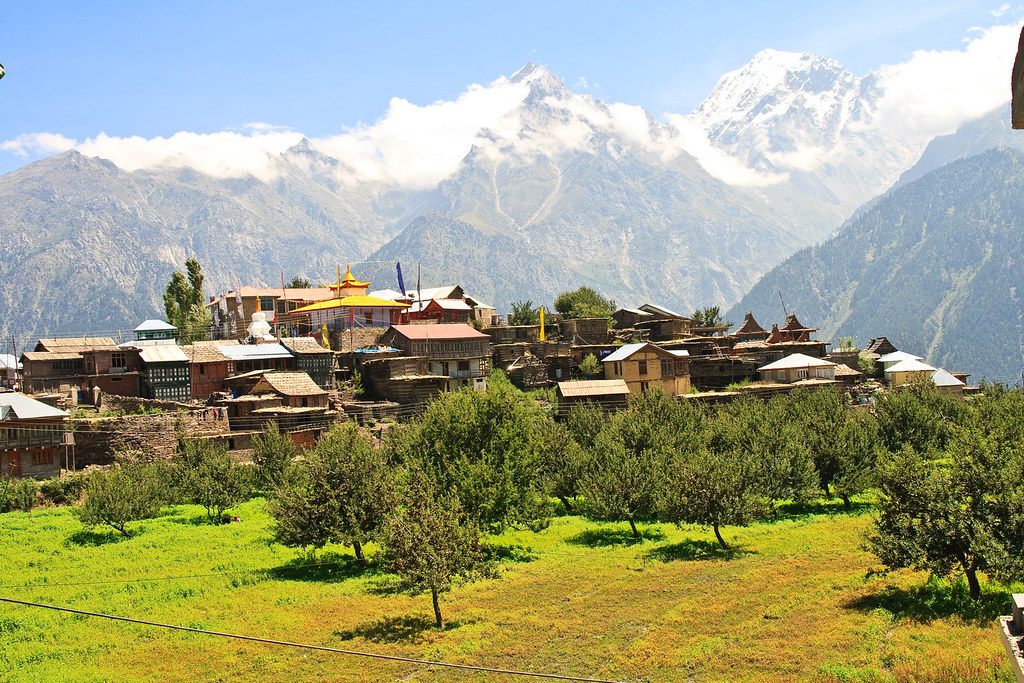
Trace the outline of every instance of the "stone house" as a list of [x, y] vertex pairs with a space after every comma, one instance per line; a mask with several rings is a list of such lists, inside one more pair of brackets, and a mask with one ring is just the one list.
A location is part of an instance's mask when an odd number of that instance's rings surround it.
[[23, 374], [23, 390], [29, 393], [58, 393], [70, 396], [75, 401], [90, 403], [94, 402], [94, 390], [98, 388], [103, 393], [134, 397], [139, 397], [141, 388], [141, 362], [137, 349], [119, 347], [108, 337], [87, 337], [83, 338], [52, 338], [40, 339], [32, 351], [27, 351], [22, 356]]
[[428, 362], [428, 375], [448, 377], [446, 390], [455, 390], [467, 385], [482, 389], [486, 387], [486, 378], [489, 371], [490, 337], [465, 324], [424, 324], [420, 325], [394, 325], [382, 336], [380, 343], [400, 350], [404, 355], [425, 357]]
[[305, 372], [322, 389], [329, 390], [334, 388], [334, 353], [330, 350], [325, 348], [315, 339], [311, 337], [293, 337], [291, 338], [281, 338], [280, 343], [295, 357], [295, 369], [300, 372]]
[[689, 352], [684, 350], [670, 351], [649, 343], [625, 344], [602, 359], [605, 378], [609, 380], [619, 379], [624, 381], [631, 393], [643, 391], [653, 386], [659, 386], [672, 396], [690, 393], [689, 363]]
[[51, 478], [59, 475], [65, 440], [65, 423], [68, 413], [16, 392], [0, 393], [0, 474], [15, 477]]

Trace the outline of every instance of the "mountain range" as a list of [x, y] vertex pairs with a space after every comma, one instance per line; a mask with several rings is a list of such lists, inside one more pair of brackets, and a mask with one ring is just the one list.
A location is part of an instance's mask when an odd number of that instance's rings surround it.
[[356, 176], [352, 159], [321, 141], [303, 139], [271, 160], [269, 174], [210, 175], [189, 167], [158, 165], [127, 170], [107, 160], [67, 151], [0, 177], [0, 301], [8, 313], [0, 322], [3, 338], [124, 331], [145, 318], [162, 316], [161, 293], [171, 273], [193, 255], [204, 265], [207, 294], [221, 293], [240, 284], [273, 286], [297, 274], [318, 282], [332, 280], [338, 264], [352, 263], [355, 275], [394, 289], [393, 261], [420, 265], [424, 285], [458, 284], [503, 311], [516, 299], [549, 304], [557, 293], [586, 283], [626, 306], [652, 301], [686, 312], [703, 305], [731, 306], [770, 269], [801, 248], [829, 238], [862, 203], [882, 193], [919, 162], [926, 141], [904, 140], [874, 114], [884, 93], [874, 77], [856, 78], [833, 59], [765, 50], [743, 68], [725, 75], [695, 112], [656, 119], [638, 106], [606, 103], [572, 91], [547, 69], [530, 64], [491, 85], [515, 96], [514, 106], [491, 125], [479, 128], [452, 174], [427, 186]]

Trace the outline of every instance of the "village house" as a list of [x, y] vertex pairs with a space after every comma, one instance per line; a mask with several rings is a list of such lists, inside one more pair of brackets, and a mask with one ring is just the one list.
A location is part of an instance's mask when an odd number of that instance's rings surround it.
[[334, 388], [334, 355], [332, 351], [323, 347], [316, 339], [309, 337], [281, 338], [280, 343], [295, 357], [295, 369], [300, 372], [305, 372], [322, 389], [329, 390]]
[[265, 372], [255, 384], [248, 394], [223, 400], [218, 403], [227, 409], [229, 422], [232, 431], [252, 432], [262, 430], [268, 422], [275, 422], [282, 432], [303, 432], [306, 440], [300, 445], [311, 445], [324, 431], [328, 430], [339, 414], [328, 406], [328, 392], [317, 386], [308, 375], [302, 372]]
[[631, 393], [636, 393], [658, 385], [672, 396], [687, 394], [690, 390], [689, 363], [689, 354], [686, 350], [670, 351], [649, 343], [625, 344], [602, 359], [605, 379], [610, 380], [623, 380]]
[[836, 364], [832, 362], [798, 353], [794, 353], [757, 369], [761, 374], [762, 380], [766, 382], [791, 383], [813, 378], [834, 381]]
[[467, 385], [481, 389], [485, 388], [489, 367], [489, 336], [478, 331], [466, 324], [424, 324], [420, 325], [394, 325], [381, 337], [380, 344], [399, 349], [404, 355], [425, 357], [428, 362], [428, 374], [447, 377], [447, 390], [456, 390]]
[[108, 337], [87, 337], [83, 338], [53, 338], [39, 339], [33, 351], [24, 352], [21, 360], [23, 367], [23, 391], [34, 394], [57, 393], [67, 395], [77, 402], [93, 403], [96, 389], [104, 393], [133, 397], [139, 397], [141, 386], [141, 362], [137, 349], [119, 347]]
[[144, 398], [185, 402], [191, 398], [191, 388], [189, 358], [178, 345], [162, 345], [145, 346], [138, 351], [142, 366], [142, 391]]
[[235, 365], [234, 360], [223, 353], [221, 349], [228, 346], [239, 346], [239, 340], [222, 340], [218, 341], [198, 341], [180, 348], [188, 359], [190, 372], [191, 397], [196, 400], [205, 400], [215, 393], [223, 392], [225, 388], [225, 383], [228, 377], [235, 374]]
[[963, 398], [966, 385], [964, 381], [943, 369], [937, 369], [931, 376], [932, 383], [940, 390], [953, 394], [959, 398]]
[[17, 392], [0, 392], [0, 474], [12, 477], [28, 477], [43, 479], [59, 476], [62, 452], [65, 441], [64, 423], [68, 413]]
[[415, 290], [407, 290], [405, 300], [409, 301], [415, 307], [419, 304], [418, 310], [423, 311], [430, 301], [448, 302], [459, 301], [469, 308], [471, 312], [468, 322], [479, 319], [486, 327], [495, 323], [496, 309], [476, 298], [466, 294], [463, 288], [458, 285], [445, 286]]
[[932, 374], [936, 372], [936, 368], [915, 358], [909, 358], [891, 364], [884, 371], [885, 378], [889, 383], [890, 388], [896, 388], [905, 384], [925, 382], [930, 382]]
[[608, 319], [604, 318], [573, 318], [562, 320], [560, 326], [563, 341], [575, 345], [600, 345], [607, 344], [609, 340]]
[[364, 385], [373, 397], [406, 405], [413, 404], [422, 404], [435, 398], [448, 387], [448, 377], [430, 373], [430, 361], [424, 356], [384, 356], [376, 353], [362, 362], [360, 370]]
[[575, 405], [590, 403], [601, 406], [605, 411], [614, 411], [627, 407], [630, 390], [625, 381], [621, 379], [612, 379], [608, 380], [585, 380], [558, 382], [556, 390], [558, 416], [563, 419], [567, 417]]
[[20, 366], [15, 356], [11, 354], [0, 354], [0, 387], [12, 389], [18, 389], [17, 382], [19, 374]]

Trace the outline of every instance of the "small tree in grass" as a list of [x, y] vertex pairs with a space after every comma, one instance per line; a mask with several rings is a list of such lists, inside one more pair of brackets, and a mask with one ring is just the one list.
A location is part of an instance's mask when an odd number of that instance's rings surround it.
[[76, 510], [81, 521], [90, 528], [100, 525], [107, 525], [119, 531], [126, 537], [131, 536], [127, 528], [129, 522], [156, 517], [163, 502], [161, 494], [163, 487], [158, 474], [149, 466], [137, 466], [115, 467], [108, 472], [98, 471], [91, 474], [83, 506]]
[[184, 439], [180, 441], [175, 458], [179, 490], [184, 498], [205, 508], [209, 521], [218, 523], [222, 521], [224, 512], [248, 498], [252, 491], [252, 468], [237, 461], [226, 448], [207, 439]]
[[354, 423], [345, 423], [332, 430], [312, 449], [308, 451], [295, 479], [278, 488], [269, 509], [277, 521], [275, 536], [285, 545], [320, 548], [330, 541], [352, 545], [357, 561], [366, 564], [362, 546], [376, 535], [384, 513], [392, 504], [393, 479], [382, 450], [374, 447], [368, 436], [360, 432]]
[[874, 530], [868, 539], [868, 547], [890, 568], [912, 567], [945, 577], [961, 570], [968, 581], [970, 598], [980, 600], [979, 572], [988, 572], [1007, 580], [1024, 579], [1024, 497], [1024, 458], [1018, 449], [978, 430], [965, 430], [954, 437], [948, 461], [930, 461], [908, 443], [900, 452], [885, 460], [880, 469], [880, 492]]
[[456, 580], [471, 580], [487, 573], [479, 532], [476, 526], [468, 521], [455, 494], [441, 494], [424, 478], [414, 473], [415, 480], [408, 485], [397, 506], [387, 518], [384, 527], [384, 550], [383, 561], [386, 568], [399, 576], [404, 585], [416, 591], [430, 591], [437, 627], [443, 630], [444, 624], [439, 603], [440, 594], [449, 591]]
[[276, 422], [270, 421], [265, 426], [262, 432], [253, 436], [252, 442], [253, 452], [253, 462], [256, 467], [256, 474], [257, 482], [265, 491], [269, 491], [282, 483], [287, 469], [297, 453], [294, 444], [289, 436], [280, 432]]
[[750, 464], [751, 457], [734, 450], [712, 453], [702, 450], [672, 462], [667, 469], [666, 484], [661, 504], [662, 518], [680, 525], [687, 523], [712, 528], [720, 546], [725, 550], [730, 550], [720, 531], [720, 526], [746, 526], [753, 521], [766, 518], [771, 514], [771, 501], [758, 484], [756, 474]]

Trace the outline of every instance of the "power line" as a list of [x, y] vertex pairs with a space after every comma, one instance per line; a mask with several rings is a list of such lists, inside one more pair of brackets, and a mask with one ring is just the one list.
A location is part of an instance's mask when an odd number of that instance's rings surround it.
[[0, 601], [24, 606], [40, 608], [143, 625], [195, 633], [304, 649], [408, 663], [518, 676], [596, 683], [617, 683], [609, 679], [584, 678], [564, 675], [495, 668], [451, 663], [350, 650], [236, 634], [214, 631], [118, 616], [8, 598], [0, 597]]

